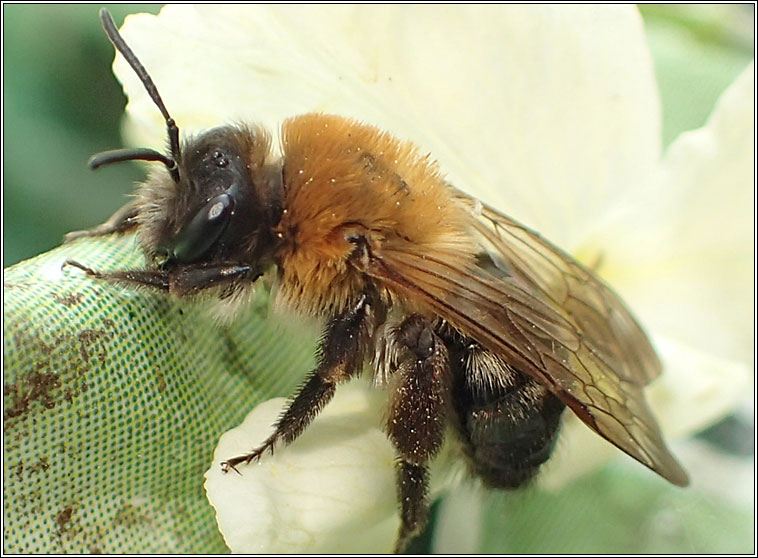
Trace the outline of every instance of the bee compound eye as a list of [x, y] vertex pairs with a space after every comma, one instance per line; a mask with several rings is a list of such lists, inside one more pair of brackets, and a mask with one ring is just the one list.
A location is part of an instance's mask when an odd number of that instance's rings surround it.
[[183, 263], [190, 263], [199, 259], [207, 252], [220, 237], [226, 228], [234, 209], [234, 198], [225, 192], [209, 200], [179, 232], [176, 237], [173, 252], [173, 256], [176, 261]]

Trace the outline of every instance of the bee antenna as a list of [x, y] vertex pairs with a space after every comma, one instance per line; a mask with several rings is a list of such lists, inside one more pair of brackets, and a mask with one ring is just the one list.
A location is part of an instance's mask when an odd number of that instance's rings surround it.
[[164, 164], [169, 170], [175, 182], [179, 183], [179, 175], [177, 166], [175, 160], [157, 151], [147, 148], [138, 148], [130, 149], [126, 148], [101, 152], [94, 155], [88, 160], [88, 166], [93, 170], [108, 164], [130, 160], [158, 161]]
[[[175, 183], [179, 182], [178, 164], [181, 160], [181, 153], [179, 139], [179, 130], [174, 120], [168, 112], [162, 100], [154, 83], [144, 67], [119, 33], [113, 20], [107, 9], [102, 8], [99, 13], [102, 24], [107, 36], [116, 49], [121, 53], [140, 79], [151, 98], [161, 112], [166, 122], [172, 158], [166, 157], [156, 157], [153, 150], [134, 150], [135, 157], [128, 157], [124, 155], [127, 151], [120, 151], [121, 156], [109, 158], [104, 156], [109, 152], [103, 154], [103, 159], [97, 162], [97, 166], [113, 162], [133, 159], [156, 160], [165, 164], [168, 168]], [[150, 157], [142, 157], [147, 151], [151, 151]], [[93, 166], [92, 159], [89, 166]]]

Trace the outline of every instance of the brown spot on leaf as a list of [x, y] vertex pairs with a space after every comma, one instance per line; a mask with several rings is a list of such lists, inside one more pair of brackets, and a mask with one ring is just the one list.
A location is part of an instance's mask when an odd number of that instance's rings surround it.
[[116, 513], [113, 519], [114, 525], [129, 527], [133, 527], [143, 525], [150, 525], [152, 522], [149, 516], [142, 511], [140, 507], [130, 502], [125, 502]]
[[58, 526], [58, 532], [62, 533], [66, 531], [69, 524], [75, 511], [73, 506], [67, 506], [58, 513], [56, 517], [56, 523]]
[[155, 372], [157, 383], [157, 388], [160, 393], [164, 393], [167, 387], [167, 384], [165, 376], [160, 368], [157, 368]]
[[23, 414], [32, 402], [39, 401], [46, 409], [52, 409], [57, 404], [52, 392], [60, 387], [60, 380], [55, 372], [42, 372], [34, 370], [26, 377], [10, 384], [5, 384], [3, 393], [5, 398], [5, 418], [14, 418]]
[[83, 297], [81, 293], [70, 293], [65, 295], [61, 295], [57, 293], [52, 293], [51, 295], [54, 300], [59, 303], [67, 307], [71, 307], [81, 303]]
[[39, 458], [39, 460], [28, 468], [30, 474], [32, 473], [36, 473], [40, 471], [47, 471], [50, 467], [48, 459], [44, 456]]
[[113, 333], [105, 329], [87, 329], [77, 333], [64, 332], [50, 339], [42, 339], [35, 332], [21, 329], [10, 336], [12, 346], [19, 356], [13, 357], [18, 363], [4, 385], [4, 428], [6, 432], [19, 420], [23, 421], [26, 413], [52, 409], [64, 402], [72, 404], [77, 396], [87, 391], [89, 387], [86, 377], [94, 365], [103, 365], [107, 362], [108, 346], [107, 340], [113, 337]]
[[80, 343], [80, 350], [83, 360], [88, 363], [92, 357], [97, 356], [101, 364], [104, 364], [107, 354], [104, 348], [100, 347], [100, 351], [95, 355], [93, 348], [97, 346], [99, 341], [103, 339], [107, 339], [111, 337], [111, 333], [104, 330], [89, 329], [81, 331], [78, 335]]

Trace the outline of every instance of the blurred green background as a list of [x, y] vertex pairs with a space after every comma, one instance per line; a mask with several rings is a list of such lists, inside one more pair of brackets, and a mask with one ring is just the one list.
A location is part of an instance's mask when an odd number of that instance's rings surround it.
[[[57, 246], [66, 232], [90, 227], [104, 220], [126, 201], [126, 196], [144, 175], [136, 164], [113, 165], [96, 173], [87, 169], [86, 162], [93, 152], [120, 147], [119, 122], [126, 101], [110, 69], [115, 52], [101, 29], [97, 13], [102, 5], [5, 5], [3, 9], [3, 247], [3, 268]], [[120, 26], [126, 14], [142, 11], [159, 12], [160, 5], [106, 5]]]
[[[3, 5], [4, 82], [3, 87], [3, 267], [56, 247], [66, 232], [99, 224], [121, 205], [144, 173], [136, 164], [114, 165], [94, 173], [85, 167], [91, 153], [121, 146], [118, 127], [125, 100], [110, 70], [114, 51], [103, 35], [96, 15], [101, 5]], [[688, 548], [714, 552], [751, 552], [752, 530], [748, 498], [754, 487], [745, 485], [745, 499], [710, 499], [696, 493], [677, 493], [659, 483], [625, 485], [634, 493], [626, 494], [620, 481], [629, 472], [611, 467], [568, 488], [560, 498], [547, 495], [491, 500], [487, 509], [482, 552], [544, 552], [548, 550], [565, 552], [598, 551], [645, 552], [639, 541], [641, 532], [670, 543], [672, 553]], [[666, 146], [682, 132], [703, 125], [717, 98], [754, 57], [754, 6], [746, 5], [654, 5], [641, 7], [656, 67], [663, 108], [663, 141]], [[713, 427], [701, 437], [748, 467], [753, 453], [752, 408]], [[635, 502], [635, 506], [621, 506], [612, 513], [629, 513], [617, 522], [629, 526], [628, 532], [602, 531], [606, 510], [597, 508], [596, 502], [615, 489], [621, 502]], [[127, 13], [160, 11], [157, 5], [107, 5], [119, 25]], [[429, 550], [429, 538], [414, 547], [419, 551]], [[544, 510], [551, 510], [551, 522], [544, 522]], [[576, 516], [577, 505], [587, 512]], [[649, 507], [652, 513], [639, 513]]]
[[[102, 33], [97, 16], [100, 5], [3, 5], [4, 82], [3, 87], [3, 219], [3, 264], [4, 268], [56, 246], [67, 231], [91, 227], [103, 221], [124, 202], [133, 185], [144, 175], [136, 164], [114, 165], [94, 173], [84, 165], [91, 153], [120, 146], [119, 117], [126, 102], [110, 70], [114, 51]], [[709, 114], [716, 98], [753, 57], [753, 5], [715, 5], [679, 6], [653, 5], [642, 7], [662, 95], [664, 122], [664, 141], [666, 145], [682, 131], [700, 126]], [[159, 5], [107, 5], [119, 26], [126, 14], [142, 11], [158, 13]]]

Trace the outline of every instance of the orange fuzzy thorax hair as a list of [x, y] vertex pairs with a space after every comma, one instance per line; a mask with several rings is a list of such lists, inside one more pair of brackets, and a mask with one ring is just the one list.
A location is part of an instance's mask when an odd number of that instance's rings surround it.
[[360, 294], [365, 279], [347, 262], [355, 247], [346, 237], [356, 233], [365, 236], [374, 252], [380, 255], [384, 251], [409, 251], [432, 254], [454, 264], [467, 265], [474, 252], [467, 231], [467, 214], [453, 200], [435, 162], [420, 154], [412, 143], [400, 140], [376, 128], [341, 117], [318, 114], [309, 114], [287, 120], [282, 127], [284, 198], [284, 213], [277, 232], [283, 243], [277, 255], [282, 270], [280, 296], [283, 302], [312, 314], [343, 309], [351, 297]]

